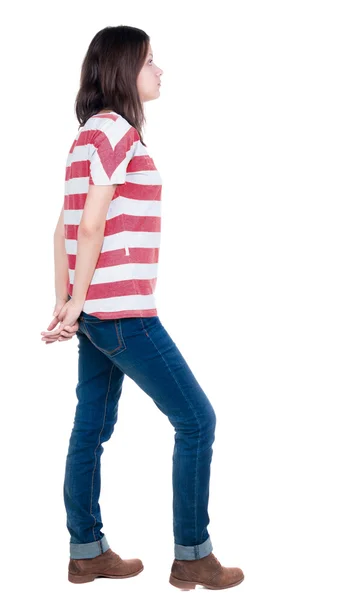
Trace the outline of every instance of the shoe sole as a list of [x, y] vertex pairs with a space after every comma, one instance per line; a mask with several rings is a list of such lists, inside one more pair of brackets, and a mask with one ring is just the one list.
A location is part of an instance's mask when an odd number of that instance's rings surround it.
[[239, 580], [234, 583], [224, 586], [214, 586], [208, 585], [200, 581], [188, 581], [180, 580], [176, 578], [172, 575], [170, 575], [169, 582], [174, 586], [180, 589], [186, 590], [195, 589], [196, 585], [200, 585], [208, 589], [216, 590], [221, 589], [226, 589], [235, 586], [239, 584], [244, 580], [244, 576]]
[[102, 573], [96, 574], [76, 575], [68, 572], [68, 580], [72, 583], [79, 584], [93, 581], [97, 578], [110, 578], [119, 579], [132, 577], [137, 575], [143, 571], [144, 565], [139, 571], [125, 575], [109, 575]]

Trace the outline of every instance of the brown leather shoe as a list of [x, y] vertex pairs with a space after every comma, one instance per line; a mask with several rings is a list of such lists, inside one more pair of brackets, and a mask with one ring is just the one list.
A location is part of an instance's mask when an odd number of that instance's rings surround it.
[[91, 559], [70, 559], [68, 570], [68, 580], [73, 583], [79, 583], [92, 582], [96, 577], [121, 578], [125, 578], [134, 576], [140, 573], [144, 567], [142, 561], [138, 558], [125, 560], [121, 559], [119, 555], [114, 552], [109, 548], [107, 551]]
[[174, 559], [171, 570], [169, 582], [176, 587], [185, 590], [194, 589], [197, 585], [201, 585], [209, 589], [223, 589], [235, 586], [241, 583], [244, 578], [244, 573], [240, 568], [234, 567], [223, 567], [212, 552], [208, 555], [200, 559], [192, 560], [182, 560]]

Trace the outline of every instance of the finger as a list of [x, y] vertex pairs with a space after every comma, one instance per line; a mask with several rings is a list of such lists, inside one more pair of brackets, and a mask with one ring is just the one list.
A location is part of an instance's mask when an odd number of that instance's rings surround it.
[[79, 327], [76, 322], [73, 326], [69, 325], [64, 325], [64, 323], [60, 323], [60, 324], [58, 328], [51, 331], [43, 331], [42, 330], [41, 335], [46, 336], [49, 338], [51, 338], [60, 334], [64, 331], [66, 331], [70, 333], [75, 333], [79, 328]]
[[59, 329], [57, 329], [51, 332], [42, 332], [42, 334], [41, 334], [44, 338], [51, 339], [56, 338], [60, 333]]
[[79, 326], [76, 322], [76, 324], [72, 326], [68, 325], [66, 325], [64, 329], [66, 329], [68, 331], [72, 331], [74, 332], [78, 330], [79, 328]]
[[42, 338], [41, 342], [42, 341], [45, 341], [46, 344], [50, 344], [55, 342], [56, 341], [58, 340], [54, 339], [48, 339]]
[[53, 331], [48, 332], [50, 331], [41, 332], [41, 335], [50, 339], [58, 336], [60, 332], [59, 329], [57, 329]]
[[72, 337], [72, 334], [64, 330], [60, 333], [60, 337], [65, 337], [67, 338]]
[[54, 329], [59, 321], [58, 317], [54, 317], [54, 318], [49, 325], [47, 329], [50, 330]]
[[43, 330], [41, 333], [43, 334], [52, 335], [58, 331], [59, 331], [59, 328], [52, 328], [51, 330], [47, 329], [48, 330]]
[[64, 337], [60, 336], [58, 340], [60, 342], [66, 341], [70, 340], [72, 336], [68, 337]]
[[41, 339], [41, 341], [45, 341], [47, 343], [54, 343], [52, 342], [57, 341], [58, 338], [45, 338], [45, 337]]
[[72, 332], [77, 330], [76, 324], [74, 325], [64, 322], [62, 322], [59, 327], [59, 330], [60, 332], [65, 331]]
[[76, 331], [71, 331], [69, 332], [64, 329], [60, 334], [59, 337], [59, 342], [61, 337], [62, 338], [70, 339], [76, 335]]

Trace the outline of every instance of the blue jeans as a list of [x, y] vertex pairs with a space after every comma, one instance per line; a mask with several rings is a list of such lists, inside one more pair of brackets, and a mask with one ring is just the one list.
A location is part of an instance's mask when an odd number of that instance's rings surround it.
[[70, 534], [70, 558], [92, 558], [106, 551], [110, 547], [102, 530], [103, 526], [99, 501], [101, 482], [100, 459], [104, 449], [103, 445], [112, 435], [117, 418], [118, 403], [125, 374], [136, 382], [168, 418], [175, 430], [175, 440], [172, 464], [174, 553], [175, 559], [192, 560], [206, 557], [213, 549], [207, 527], [209, 523], [208, 507], [210, 471], [215, 435], [216, 416], [213, 408], [178, 348], [162, 324], [158, 316], [150, 317], [138, 317], [104, 320], [82, 312], [79, 317], [78, 342], [78, 382], [76, 388], [77, 402], [66, 462], [64, 485], [64, 499], [67, 516], [66, 526]]

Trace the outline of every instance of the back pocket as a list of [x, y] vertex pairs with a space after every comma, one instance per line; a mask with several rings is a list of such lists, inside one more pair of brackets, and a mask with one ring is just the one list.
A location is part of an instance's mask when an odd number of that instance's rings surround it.
[[121, 319], [101, 319], [83, 312], [79, 315], [79, 327], [96, 347], [108, 356], [113, 356], [123, 352], [126, 348], [122, 332], [121, 323]]

